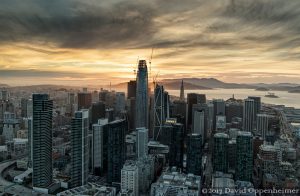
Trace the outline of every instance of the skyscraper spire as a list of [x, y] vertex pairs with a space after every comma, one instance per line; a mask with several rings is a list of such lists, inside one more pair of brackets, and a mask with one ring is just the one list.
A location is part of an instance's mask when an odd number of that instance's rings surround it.
[[184, 92], [184, 88], [183, 79], [181, 83], [180, 94], [180, 99], [181, 101], [185, 101]]

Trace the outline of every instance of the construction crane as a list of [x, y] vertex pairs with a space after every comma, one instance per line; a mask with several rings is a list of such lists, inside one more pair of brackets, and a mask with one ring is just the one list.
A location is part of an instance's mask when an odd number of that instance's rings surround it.
[[153, 78], [152, 77], [153, 83], [153, 84], [154, 90], [157, 82], [157, 78], [159, 74], [159, 70]]
[[133, 75], [134, 73], [133, 80], [137, 79], [136, 78], [136, 74], [137, 72], [136, 67], [138, 66], [139, 60], [139, 56], [138, 56], [136, 65], [133, 66]]

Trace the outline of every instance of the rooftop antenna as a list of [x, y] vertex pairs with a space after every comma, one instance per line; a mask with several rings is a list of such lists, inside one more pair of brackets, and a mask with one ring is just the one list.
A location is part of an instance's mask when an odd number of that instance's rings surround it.
[[[152, 46], [151, 57], [150, 55], [149, 66], [150, 74], [150, 78], [152, 78], [152, 61], [154, 49]], [[153, 84], [155, 83], [154, 78], [153, 77], [153, 82], [152, 80]], [[154, 85], [153, 90], [154, 90], [155, 86]]]

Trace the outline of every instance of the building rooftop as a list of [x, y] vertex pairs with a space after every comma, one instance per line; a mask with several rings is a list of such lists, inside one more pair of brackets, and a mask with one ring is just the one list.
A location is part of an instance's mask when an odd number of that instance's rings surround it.
[[216, 138], [229, 138], [228, 134], [224, 133], [217, 133], [213, 136]]
[[238, 136], [252, 137], [252, 133], [251, 132], [243, 131], [238, 131]]
[[86, 185], [67, 190], [57, 194], [57, 196], [63, 196], [80, 195], [106, 195], [110, 194], [115, 195], [116, 193], [116, 189], [113, 187], [104, 186], [93, 183], [89, 183]]
[[157, 183], [163, 186], [163, 185], [172, 186], [182, 186], [187, 187], [191, 189], [196, 189], [200, 186], [201, 182], [201, 177], [193, 174], [185, 174], [178, 171], [172, 171], [168, 170], [162, 174], [156, 183]]
[[133, 171], [137, 169], [137, 166], [135, 161], [131, 160], [127, 160], [123, 166], [122, 170]]
[[271, 145], [261, 145], [260, 148], [262, 151], [269, 151], [276, 152], [277, 150], [275, 146]]

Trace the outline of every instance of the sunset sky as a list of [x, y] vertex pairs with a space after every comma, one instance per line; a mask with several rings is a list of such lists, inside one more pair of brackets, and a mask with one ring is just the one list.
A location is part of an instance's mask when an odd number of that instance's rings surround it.
[[138, 58], [149, 60], [153, 47], [152, 75], [158, 74], [158, 79], [190, 77], [213, 77], [226, 82], [249, 83], [264, 82], [268, 83], [279, 82], [287, 82], [300, 83], [300, 0], [294, 0], [148, 0], [21, 0], [0, 0], [0, 83], [12, 85], [43, 84], [102, 85], [127, 81], [134, 78], [134, 70]]

